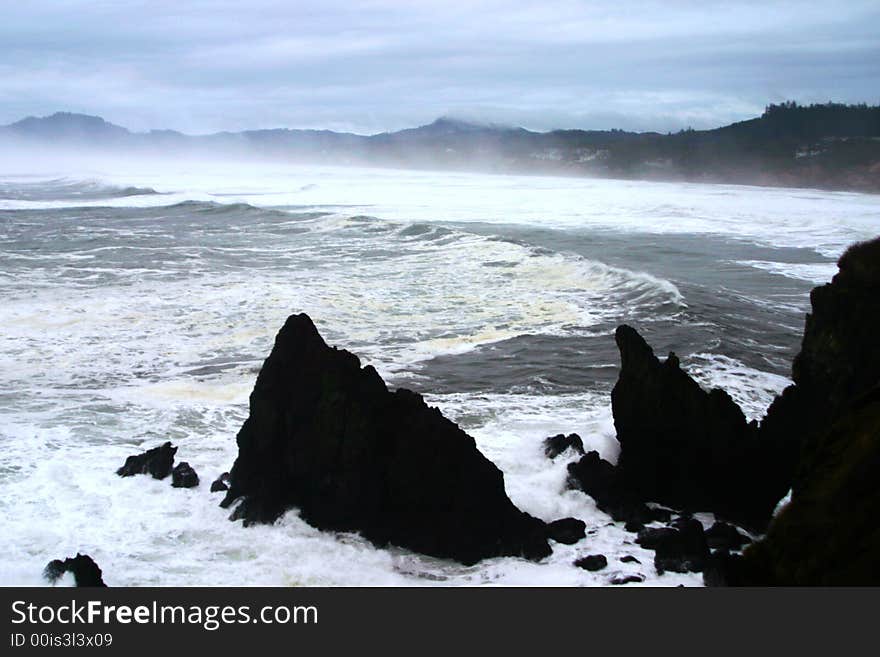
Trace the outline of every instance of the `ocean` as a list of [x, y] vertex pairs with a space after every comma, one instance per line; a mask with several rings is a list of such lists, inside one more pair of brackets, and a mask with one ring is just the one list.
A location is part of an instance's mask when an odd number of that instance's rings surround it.
[[[623, 322], [640, 330], [661, 357], [674, 350], [701, 385], [725, 387], [750, 418], [759, 419], [774, 396], [787, 385], [813, 286], [831, 279], [836, 259], [849, 243], [880, 233], [880, 196], [798, 189], [243, 163], [131, 162], [79, 165], [62, 161], [38, 171], [6, 161], [0, 168], [0, 549], [0, 585], [40, 585], [45, 563], [83, 551], [97, 560], [109, 585], [374, 585], [603, 585], [616, 575], [642, 573], [645, 585], [700, 585], [700, 574], [655, 574], [651, 553], [565, 481], [570, 452], [552, 461], [543, 455], [542, 438], [573, 431], [610, 461], [618, 456], [609, 397], [620, 365], [612, 331]], [[503, 470], [508, 494], [521, 509], [548, 521], [572, 515], [587, 522], [588, 537], [574, 546], [558, 545], [544, 563], [497, 557], [469, 567], [393, 548], [376, 549], [357, 535], [319, 532], [290, 511], [273, 526], [241, 527], [207, 488], [236, 459], [236, 433], [246, 417], [248, 394], [286, 316], [308, 312], [328, 343], [349, 349], [374, 366], [392, 387], [411, 387], [476, 438], [480, 450]], [[176, 460], [190, 462], [202, 480], [196, 489], [177, 489], [145, 476], [120, 479], [114, 472], [128, 456], [169, 440], [179, 447]], [[606, 554], [609, 568], [589, 573], [571, 565], [577, 557]], [[630, 554], [642, 563], [621, 563]]]

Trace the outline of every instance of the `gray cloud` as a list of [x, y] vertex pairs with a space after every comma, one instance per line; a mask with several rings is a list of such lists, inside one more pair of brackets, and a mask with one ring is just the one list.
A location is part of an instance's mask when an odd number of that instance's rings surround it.
[[804, 2], [625, 2], [428, 0], [416, 3], [377, 0], [355, 3], [333, 0], [216, 2], [31, 0], [4, 8], [0, 32], [0, 123], [63, 109], [96, 114], [134, 129], [168, 127], [194, 132], [278, 126], [317, 127], [369, 132], [413, 126], [443, 114], [520, 124], [536, 129], [566, 127], [674, 130], [685, 126], [708, 127], [756, 115], [766, 103], [782, 100], [880, 102], [880, 6], [875, 0], [838, 2], [831, 8]]

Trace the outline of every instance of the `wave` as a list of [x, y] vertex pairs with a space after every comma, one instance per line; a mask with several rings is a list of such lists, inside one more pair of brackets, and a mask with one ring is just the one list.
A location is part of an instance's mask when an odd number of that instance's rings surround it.
[[828, 283], [837, 271], [836, 261], [813, 263], [793, 263], [751, 260], [739, 260], [736, 264], [744, 265], [796, 280], [800, 280], [815, 284]]
[[58, 178], [49, 180], [37, 181], [0, 181], [0, 200], [13, 201], [61, 201], [82, 200], [89, 201], [152, 195], [159, 195], [157, 191], [151, 187], [123, 186], [108, 184], [95, 180], [74, 180], [66, 178]]

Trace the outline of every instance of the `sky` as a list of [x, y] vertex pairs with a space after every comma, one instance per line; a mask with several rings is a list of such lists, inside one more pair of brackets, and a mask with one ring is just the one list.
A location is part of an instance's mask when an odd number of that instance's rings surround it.
[[319, 0], [150, 0], [0, 0], [0, 124], [62, 110], [93, 114], [136, 131], [165, 127], [195, 134], [269, 127], [322, 128], [368, 134], [425, 124], [441, 116], [522, 126], [536, 130], [565, 128], [673, 131], [687, 127], [710, 128], [759, 115], [767, 104], [787, 100], [880, 103], [880, 3], [876, 0], [727, 1], [421, 0]]

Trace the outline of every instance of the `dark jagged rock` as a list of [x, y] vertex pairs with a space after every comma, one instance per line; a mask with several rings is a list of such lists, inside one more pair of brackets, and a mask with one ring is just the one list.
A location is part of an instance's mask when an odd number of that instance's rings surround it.
[[586, 537], [586, 523], [581, 520], [573, 518], [564, 518], [547, 524], [547, 537], [560, 543], [567, 544], [573, 544]]
[[639, 533], [637, 543], [643, 547], [655, 551], [655, 568], [659, 574], [669, 571], [682, 573], [687, 572], [702, 572], [710, 553], [702, 526], [695, 518], [680, 518], [673, 523], [674, 527], [656, 528], [648, 528]]
[[160, 446], [149, 450], [144, 453], [127, 457], [123, 466], [116, 471], [119, 476], [126, 477], [138, 474], [149, 474], [158, 479], [163, 479], [171, 473], [175, 454], [177, 450], [169, 441]]
[[651, 508], [642, 502], [629, 485], [620, 475], [618, 468], [601, 458], [597, 451], [590, 451], [579, 460], [568, 465], [569, 485], [585, 492], [595, 500], [598, 508], [612, 516], [614, 520], [626, 523], [626, 530], [636, 532], [648, 523], [656, 521], [669, 521], [670, 513], [664, 510]]
[[624, 325], [617, 328], [615, 338], [622, 357], [620, 376], [612, 392], [612, 408], [621, 452], [617, 467], [623, 484], [638, 499], [658, 502], [684, 510], [709, 510], [750, 527], [765, 527], [778, 500], [788, 491], [793, 452], [788, 446], [775, 441], [760, 440], [756, 423], [748, 423], [741, 410], [725, 391], [717, 389], [706, 392], [680, 368], [678, 359], [672, 352], [664, 363], [659, 360], [642, 337], [631, 327]]
[[544, 439], [544, 448], [546, 456], [551, 459], [555, 458], [568, 449], [572, 449], [575, 453], [584, 454], [584, 449], [582, 440], [578, 434], [574, 433], [568, 435], [560, 434]]
[[212, 483], [210, 488], [210, 492], [217, 492], [224, 491], [228, 490], [229, 486], [229, 472], [224, 472]]
[[180, 488], [189, 488], [198, 486], [199, 480], [197, 473], [187, 462], [181, 462], [172, 470], [172, 486]]
[[669, 527], [663, 527], [661, 528], [646, 528], [639, 532], [636, 541], [640, 546], [646, 549], [655, 550], [665, 543], [669, 543], [676, 540], [679, 533], [677, 529]]
[[613, 578], [609, 581], [609, 584], [614, 585], [626, 585], [624, 584], [643, 582], [645, 579], [644, 575], [638, 574], [633, 575], [625, 575], [617, 576]]
[[327, 346], [307, 315], [289, 316], [262, 368], [250, 398], [250, 413], [237, 437], [239, 453], [230, 475], [230, 488], [222, 505], [242, 500], [231, 516], [250, 522], [272, 522], [289, 508], [299, 507], [303, 519], [322, 530], [357, 531], [376, 545], [394, 544], [425, 554], [471, 563], [487, 557], [506, 555], [540, 559], [550, 554], [544, 522], [517, 509], [505, 493], [502, 472], [479, 452], [473, 439], [434, 408], [427, 406], [420, 395], [403, 388], [391, 393], [371, 366], [361, 368], [357, 355]]
[[850, 247], [838, 262], [839, 270], [830, 284], [817, 287], [811, 293], [812, 312], [807, 316], [801, 349], [794, 362], [792, 374], [794, 382], [770, 407], [760, 429], [778, 440], [804, 439], [793, 482], [791, 502], [775, 518], [763, 539], [747, 547], [742, 556], [719, 557], [711, 581], [735, 585], [880, 585], [880, 485], [880, 351], [880, 238]]
[[803, 486], [816, 466], [814, 454], [818, 449], [817, 441], [826, 435], [834, 422], [847, 412], [854, 401], [868, 392], [880, 381], [880, 255], [880, 238], [849, 247], [838, 262], [839, 271], [830, 283], [814, 288], [811, 293], [811, 313], [807, 315], [801, 349], [795, 358], [792, 369], [793, 384], [770, 406], [761, 426], [762, 432], [780, 441], [802, 437], [804, 445], [792, 486], [795, 493]]
[[711, 549], [729, 550], [739, 550], [745, 545], [751, 542], [751, 539], [743, 534], [733, 526], [727, 523], [721, 522], [715, 522], [710, 529], [705, 532], [706, 539], [708, 544]]
[[631, 555], [626, 555], [619, 560], [623, 563], [632, 563], [641, 564], [641, 561], [635, 557]]
[[816, 444], [810, 456], [812, 468], [799, 489], [794, 492], [791, 501], [772, 522], [765, 538], [747, 547], [741, 560], [725, 564], [725, 579], [734, 585], [815, 586], [833, 586], [880, 585], [880, 429], [880, 385], [860, 400]]
[[62, 560], [52, 560], [44, 569], [44, 576], [49, 582], [54, 584], [63, 574], [68, 572], [72, 573], [78, 587], [107, 587], [102, 578], [102, 571], [90, 556], [78, 553], [75, 557]]
[[574, 562], [574, 565], [578, 567], [592, 572], [604, 569], [607, 565], [607, 558], [601, 554], [597, 554], [595, 555], [589, 555], [579, 559]]

